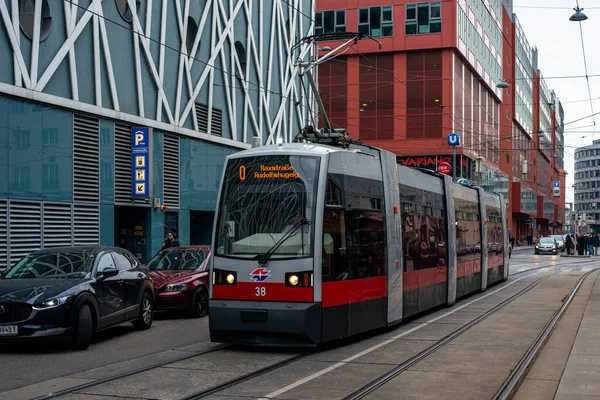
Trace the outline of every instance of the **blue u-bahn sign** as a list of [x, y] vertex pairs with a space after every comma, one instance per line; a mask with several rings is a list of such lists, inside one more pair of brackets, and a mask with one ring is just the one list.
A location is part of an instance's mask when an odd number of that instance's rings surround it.
[[149, 187], [150, 183], [150, 142], [151, 128], [132, 128], [132, 192], [131, 196], [134, 198], [146, 198], [150, 197], [150, 191]]
[[458, 133], [449, 133], [448, 136], [447, 141], [448, 139], [448, 145], [453, 146], [460, 146], [460, 134]]

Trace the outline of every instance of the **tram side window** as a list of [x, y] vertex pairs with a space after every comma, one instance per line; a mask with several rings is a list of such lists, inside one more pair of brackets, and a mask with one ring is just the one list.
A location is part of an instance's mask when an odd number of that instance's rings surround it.
[[456, 239], [457, 261], [459, 264], [480, 259], [481, 255], [481, 240], [479, 206], [476, 199], [472, 201], [455, 197], [454, 201], [456, 210]]
[[347, 210], [348, 220], [348, 261], [351, 278], [362, 278], [380, 276], [385, 276], [384, 260], [385, 254], [384, 246], [385, 234], [384, 216], [381, 210], [381, 200], [376, 198], [368, 198], [364, 197], [360, 203], [367, 204], [376, 209], [366, 210]]
[[486, 206], [487, 224], [486, 226], [487, 230], [487, 253], [491, 255], [499, 255], [503, 254], [503, 240], [504, 242], [503, 233], [503, 229], [501, 215], [499, 209]]
[[323, 282], [345, 280], [349, 278], [348, 273], [348, 264], [346, 250], [346, 242], [347, 232], [345, 211], [338, 208], [336, 209], [326, 209], [324, 214], [323, 229], [323, 247], [322, 266]]
[[328, 179], [326, 189], [326, 204], [329, 205], [342, 206], [341, 197], [341, 191], [337, 185], [330, 179]]
[[417, 205], [407, 203], [403, 203], [401, 212], [403, 235], [403, 247], [404, 265], [405, 271], [411, 271], [438, 267], [447, 265], [447, 252], [445, 222], [443, 218], [443, 210], [429, 207], [425, 208], [425, 213], [419, 213], [414, 211], [418, 209]]

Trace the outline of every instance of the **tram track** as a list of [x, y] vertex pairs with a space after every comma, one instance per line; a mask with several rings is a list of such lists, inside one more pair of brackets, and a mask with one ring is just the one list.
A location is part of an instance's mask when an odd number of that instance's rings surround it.
[[[236, 347], [233, 345], [221, 344], [202, 351], [149, 365], [123, 372], [76, 386], [63, 389], [34, 398], [33, 400], [42, 400], [58, 398], [62, 396], [99, 386], [125, 378], [169, 365], [175, 363], [198, 357], [221, 350]], [[204, 398], [265, 374], [284, 367], [301, 360], [315, 353], [314, 351], [309, 351], [304, 353], [298, 354], [278, 362], [229, 380], [218, 385], [205, 389], [183, 399], [187, 400], [194, 400]], [[537, 280], [518, 293], [461, 328], [442, 339], [431, 347], [439, 348], [452, 339], [448, 339], [449, 336], [457, 336], [506, 305], [535, 287], [538, 283], [555, 274], [550, 274]], [[517, 272], [510, 277], [550, 267], [559, 267], [559, 265], [546, 265]]]
[[487, 318], [530, 291], [543, 281], [559, 273], [557, 272], [539, 278], [517, 293], [459, 328], [417, 354], [392, 369], [386, 373], [373, 380], [344, 398], [344, 400], [358, 400], [363, 398], [372, 393], [416, 364], [433, 354], [444, 346]]
[[512, 398], [519, 388], [521, 383], [526, 376], [529, 370], [543, 346], [546, 342], [562, 316], [566, 311], [584, 282], [592, 273], [597, 272], [600, 268], [594, 268], [581, 277], [569, 295], [565, 299], [560, 307], [553, 315], [548, 323], [524, 355], [519, 361], [517, 365], [494, 396], [492, 400], [504, 400]]
[[33, 398], [32, 400], [41, 400], [52, 399], [86, 389], [104, 384], [154, 369], [162, 367], [166, 365], [205, 355], [223, 349], [232, 347], [232, 345], [226, 344], [221, 344], [202, 351], [176, 358], [171, 360], [163, 361], [146, 366], [123, 372], [104, 378], [99, 379], [83, 384], [75, 386], [54, 392], [38, 397]]
[[[440, 340], [386, 373], [368, 383], [344, 398], [343, 400], [355, 400], [362, 399], [372, 393], [416, 364], [435, 353], [445, 345], [458, 337], [465, 332], [534, 288], [544, 280], [558, 274], [558, 272], [537, 279], [525, 288], [496, 306], [446, 336]], [[505, 400], [512, 397], [538, 353], [562, 315], [566, 310], [586, 278], [594, 272], [600, 270], [600, 268], [594, 268], [583, 275], [568, 295], [542, 331], [495, 395], [493, 400]], [[515, 274], [519, 274], [547, 267], [538, 267]]]

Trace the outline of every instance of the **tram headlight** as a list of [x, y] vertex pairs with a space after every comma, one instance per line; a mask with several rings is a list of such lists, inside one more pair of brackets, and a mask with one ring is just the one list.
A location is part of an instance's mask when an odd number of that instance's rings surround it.
[[214, 269], [212, 279], [213, 277], [213, 285], [225, 285], [227, 286], [232, 285], [236, 285], [237, 278], [237, 274], [235, 271], [231, 271], [216, 269]]
[[285, 285], [289, 287], [295, 287], [306, 288], [313, 287], [314, 280], [312, 271], [307, 271], [303, 272], [293, 272], [285, 274]]
[[298, 276], [296, 275], [291, 275], [290, 277], [289, 275], [288, 281], [292, 286], [296, 286], [298, 284], [299, 280]]

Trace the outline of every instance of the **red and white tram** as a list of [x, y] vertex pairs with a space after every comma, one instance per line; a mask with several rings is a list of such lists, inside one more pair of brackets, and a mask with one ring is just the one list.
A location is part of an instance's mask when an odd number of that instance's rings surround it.
[[308, 143], [291, 143], [252, 148], [229, 156], [223, 173], [214, 228], [210, 294], [210, 333], [212, 342], [269, 345], [313, 345], [400, 323], [405, 318], [442, 305], [452, 305], [459, 298], [507, 278], [509, 266], [506, 212], [502, 196], [452, 182], [451, 177], [399, 166], [393, 153], [359, 144], [336, 146]]

